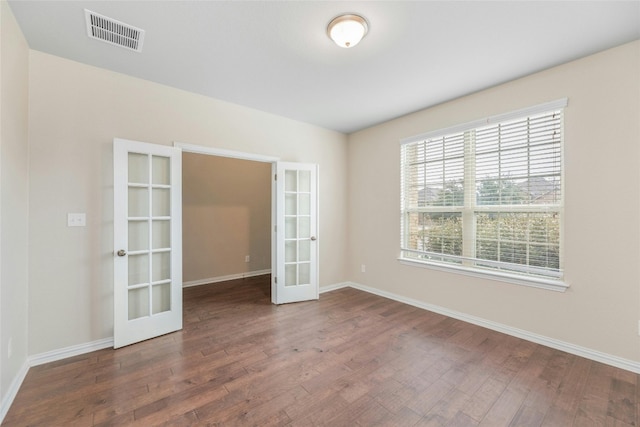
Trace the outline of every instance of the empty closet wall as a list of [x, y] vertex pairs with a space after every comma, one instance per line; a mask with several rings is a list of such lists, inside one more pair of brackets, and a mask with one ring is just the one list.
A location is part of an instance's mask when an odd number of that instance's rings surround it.
[[271, 164], [199, 154], [183, 153], [183, 280], [186, 285], [219, 280], [227, 277], [265, 271], [271, 268]]

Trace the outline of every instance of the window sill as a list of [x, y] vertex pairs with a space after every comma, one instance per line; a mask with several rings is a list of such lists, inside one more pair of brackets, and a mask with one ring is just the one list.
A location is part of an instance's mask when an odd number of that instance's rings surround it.
[[499, 281], [519, 285], [556, 291], [559, 292], [565, 292], [569, 286], [565, 281], [549, 279], [532, 277], [525, 277], [507, 273], [481, 270], [477, 269], [460, 266], [448, 265], [434, 262], [424, 261], [420, 261], [404, 258], [398, 258], [399, 262], [404, 265], [431, 269], [441, 271], [456, 273], [472, 277]]

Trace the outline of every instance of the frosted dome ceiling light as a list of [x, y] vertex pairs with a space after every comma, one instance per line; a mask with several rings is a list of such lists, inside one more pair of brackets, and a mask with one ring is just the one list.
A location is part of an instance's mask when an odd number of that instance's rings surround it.
[[351, 14], [346, 14], [334, 18], [329, 24], [327, 30], [328, 36], [339, 46], [345, 48], [349, 48], [358, 44], [368, 31], [368, 25], [366, 20], [362, 16]]

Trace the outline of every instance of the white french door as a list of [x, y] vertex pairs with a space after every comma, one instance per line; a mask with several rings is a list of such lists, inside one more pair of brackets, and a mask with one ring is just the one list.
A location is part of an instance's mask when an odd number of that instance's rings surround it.
[[114, 140], [114, 349], [182, 329], [182, 286], [181, 149], [171, 147], [118, 139]]
[[308, 164], [277, 162], [275, 215], [276, 225], [274, 234], [276, 243], [272, 292], [272, 302], [279, 304], [318, 299], [318, 223], [317, 219], [318, 205], [318, 167], [314, 164]]

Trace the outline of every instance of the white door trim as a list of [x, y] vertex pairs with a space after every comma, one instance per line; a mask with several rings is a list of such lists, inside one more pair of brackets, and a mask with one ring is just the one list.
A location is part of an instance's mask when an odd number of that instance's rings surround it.
[[223, 157], [271, 163], [281, 160], [278, 157], [268, 156], [231, 150], [222, 149], [203, 146], [185, 143], [174, 141], [174, 147], [180, 148], [184, 152], [211, 155]]
[[271, 217], [272, 221], [271, 226], [271, 253], [272, 257], [271, 268], [272, 275], [271, 280], [271, 287], [272, 303], [276, 303], [277, 287], [274, 278], [276, 277], [277, 265], [277, 240], [276, 231], [277, 217], [276, 219], [277, 189], [276, 182], [274, 178], [277, 170], [277, 164], [280, 159], [277, 157], [217, 148], [210, 147], [174, 141], [174, 147], [179, 148], [184, 152], [216, 156], [230, 158], [268, 163], [272, 163], [271, 184], [272, 184]]

